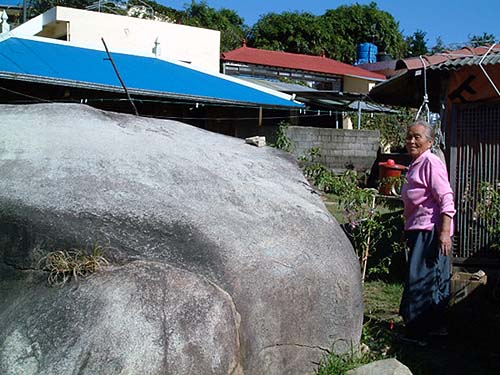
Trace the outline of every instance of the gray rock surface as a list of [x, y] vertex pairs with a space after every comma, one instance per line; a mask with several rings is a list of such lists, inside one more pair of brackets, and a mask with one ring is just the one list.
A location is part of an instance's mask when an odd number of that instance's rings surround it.
[[10, 282], [9, 287], [18, 291], [24, 291], [14, 304], [2, 304], [2, 345], [0, 349], [0, 374], [89, 374], [238, 374], [240, 358], [238, 337], [239, 319], [230, 296], [205, 279], [192, 273], [160, 263], [136, 261], [121, 267], [114, 267], [92, 277], [76, 286], [68, 286], [47, 291], [41, 282], [27, 289], [22, 281]]
[[409, 368], [396, 359], [392, 358], [390, 359], [380, 360], [364, 365], [352, 370], [348, 371], [345, 375], [413, 375]]
[[[0, 105], [0, 307], [0, 373], [54, 373], [161, 374], [302, 374], [310, 371], [331, 344], [340, 353], [359, 343], [363, 311], [358, 261], [348, 240], [316, 194], [314, 194], [291, 157], [270, 147], [256, 148], [245, 144], [243, 140], [222, 136], [173, 121], [142, 118], [97, 110], [83, 105], [48, 104], [24, 106]], [[49, 251], [61, 248], [91, 248], [95, 242], [107, 248], [105, 255], [115, 266], [90, 278], [58, 288], [47, 287], [41, 279], [47, 276], [36, 270], [39, 259]]]

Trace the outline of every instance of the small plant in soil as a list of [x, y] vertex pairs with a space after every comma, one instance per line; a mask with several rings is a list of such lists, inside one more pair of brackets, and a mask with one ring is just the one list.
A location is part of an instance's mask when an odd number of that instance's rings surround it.
[[52, 251], [42, 258], [39, 263], [40, 269], [49, 273], [47, 281], [50, 286], [62, 286], [73, 278], [76, 281], [79, 277], [83, 278], [98, 271], [104, 266], [110, 264], [103, 255], [103, 247], [96, 245], [93, 249], [91, 254], [87, 254], [83, 251], [79, 249], [61, 250]]

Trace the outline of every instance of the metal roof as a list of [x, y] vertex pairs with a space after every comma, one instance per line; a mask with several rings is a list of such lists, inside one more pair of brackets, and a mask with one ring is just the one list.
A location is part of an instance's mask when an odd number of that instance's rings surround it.
[[[456, 64], [451, 64], [451, 60], [475, 57], [479, 57], [479, 59], [488, 52], [492, 54], [497, 54], [500, 50], [496, 45], [490, 48], [492, 46], [466, 47], [451, 51], [445, 51], [431, 55], [427, 55], [419, 57], [413, 57], [397, 60], [383, 61], [374, 63], [362, 64], [356, 66], [358, 67], [382, 74], [384, 74], [389, 77], [393, 77], [407, 70], [416, 70], [421, 69], [425, 66], [431, 69], [447, 69], [452, 66], [464, 66], [463, 62], [458, 60]], [[443, 62], [447, 65], [440, 66]], [[470, 65], [475, 65], [471, 61]]]
[[307, 91], [312, 92], [316, 92], [316, 90], [307, 86], [302, 85], [294, 83], [281, 82], [276, 80], [270, 80], [255, 78], [256, 77], [237, 76], [241, 79], [250, 82], [279, 91], [284, 92], [291, 93], [295, 93]]
[[390, 108], [370, 102], [366, 96], [361, 94], [347, 94], [326, 90], [318, 90], [306, 86], [293, 83], [289, 83], [272, 80], [260, 79], [252, 77], [240, 77], [240, 78], [253, 83], [291, 94], [295, 94], [297, 99], [301, 102], [305, 103], [313, 107], [321, 107], [328, 110], [334, 110], [347, 111], [358, 110], [360, 106], [363, 112], [382, 112], [391, 113], [396, 111]]
[[[413, 57], [400, 60], [397, 61], [395, 69], [398, 70], [403, 69], [414, 70], [423, 68], [425, 63], [426, 67], [438, 65], [452, 60], [470, 57], [480, 57], [489, 52], [493, 54], [500, 52], [500, 48], [495, 45], [491, 46], [465, 47], [457, 50], [440, 52], [432, 55], [426, 55], [421, 57]], [[424, 65], [422, 62], [423, 59]]]
[[[446, 79], [452, 71], [468, 67], [482, 65], [495, 65], [497, 70], [500, 65], [500, 50], [499, 45], [470, 48], [464, 48], [459, 50], [431, 55], [424, 58], [427, 70], [427, 86], [430, 111], [439, 112], [441, 104], [441, 94], [443, 90], [443, 85], [446, 85]], [[421, 104], [424, 93], [423, 91], [424, 85], [422, 72], [423, 66], [421, 58], [410, 58], [412, 59], [399, 60], [397, 63], [406, 68], [399, 74], [382, 83], [376, 85], [369, 93], [370, 98], [382, 104], [398, 106], [406, 106], [418, 108]]]
[[[157, 58], [118, 53], [111, 54], [130, 93], [133, 94], [184, 100], [248, 106], [277, 107], [300, 107], [304, 104], [293, 101], [290, 96], [217, 73], [207, 73], [185, 64]], [[78, 47], [62, 42], [33, 37], [28, 39], [13, 37], [0, 38], [0, 78], [105, 91], [124, 92], [105, 51]]]
[[491, 65], [500, 64], [500, 53], [496, 53], [492, 54], [488, 54], [486, 57], [480, 56], [471, 56], [448, 60], [440, 64], [434, 65], [429, 67], [429, 69], [440, 70], [459, 69], [465, 66], [470, 66], [479, 65], [480, 62], [483, 65]]
[[361, 109], [364, 112], [377, 112], [392, 113], [396, 113], [399, 111], [398, 110], [391, 108], [375, 103], [366, 101], [366, 99], [363, 101], [357, 100], [349, 104], [348, 107], [352, 110], [357, 110]]

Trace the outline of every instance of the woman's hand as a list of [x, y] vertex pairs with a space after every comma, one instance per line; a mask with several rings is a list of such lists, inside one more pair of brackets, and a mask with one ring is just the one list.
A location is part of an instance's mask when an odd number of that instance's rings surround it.
[[447, 256], [451, 255], [452, 244], [451, 239], [451, 217], [443, 213], [442, 218], [442, 227], [439, 236], [440, 250], [443, 256]]
[[440, 248], [442, 255], [447, 256], [451, 255], [452, 244], [451, 240], [450, 233], [442, 230], [439, 236]]

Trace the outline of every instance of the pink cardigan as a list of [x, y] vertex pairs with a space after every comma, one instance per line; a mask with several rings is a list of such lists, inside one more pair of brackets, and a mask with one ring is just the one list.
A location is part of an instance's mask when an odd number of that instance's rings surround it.
[[[409, 170], [406, 175], [406, 181], [403, 185], [401, 194], [404, 204], [405, 230], [432, 230], [435, 225], [439, 231], [441, 225], [441, 215], [446, 214], [453, 218], [456, 212], [454, 205], [453, 194], [448, 178], [446, 167], [440, 158], [427, 150], [410, 164]], [[453, 224], [452, 222], [451, 234], [453, 235]]]

